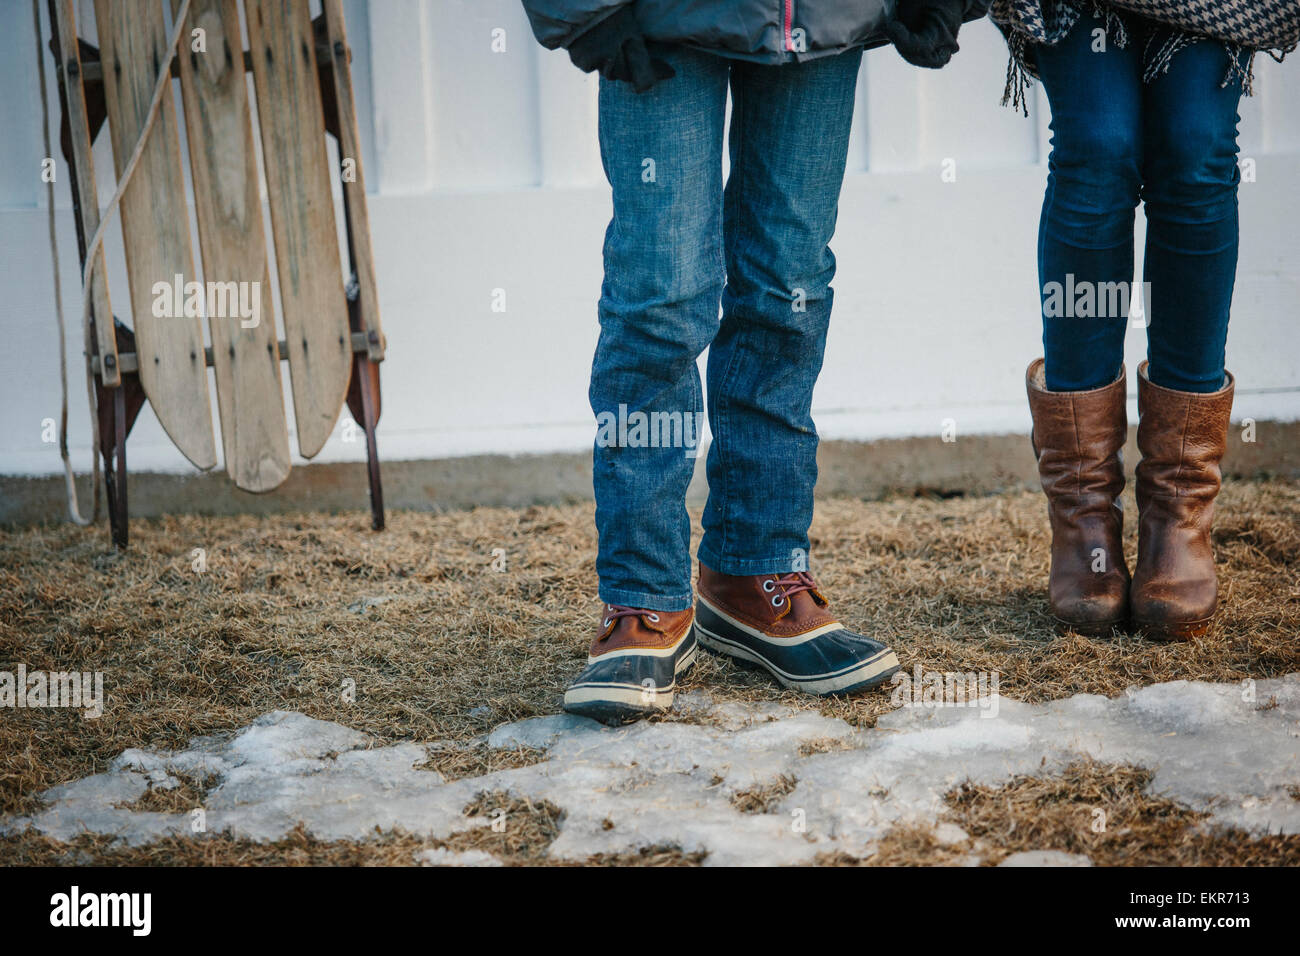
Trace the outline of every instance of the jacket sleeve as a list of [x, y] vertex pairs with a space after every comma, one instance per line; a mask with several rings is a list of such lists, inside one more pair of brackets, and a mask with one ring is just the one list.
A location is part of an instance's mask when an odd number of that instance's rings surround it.
[[628, 6], [636, 0], [521, 0], [537, 40], [548, 49], [565, 48], [576, 38], [623, 7]]
[[982, 18], [987, 14], [992, 4], [993, 0], [965, 0], [965, 11], [963, 17], [964, 22], [968, 22]]

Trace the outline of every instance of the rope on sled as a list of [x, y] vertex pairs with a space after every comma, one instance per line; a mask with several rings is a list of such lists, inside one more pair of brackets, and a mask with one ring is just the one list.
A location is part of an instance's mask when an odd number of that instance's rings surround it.
[[[67, 442], [68, 393], [66, 359], [66, 334], [61, 291], [54, 209], [54, 185], [52, 179], [47, 184], [48, 225], [55, 291], [55, 307], [59, 336], [62, 406], [59, 437], [60, 453], [64, 467], [66, 492], [70, 519], [78, 525], [87, 526], [98, 519], [100, 499], [99, 426], [95, 402], [93, 374], [87, 361], [86, 375], [92, 434], [93, 510], [89, 520], [81, 513]], [[187, 19], [191, 0], [183, 0], [174, 18], [172, 32], [167, 41], [165, 58], [161, 64], [153, 94], [138, 140], [119, 178], [117, 186], [102, 214], [98, 228], [86, 246], [82, 280], [82, 297], [81, 322], [87, 355], [91, 346], [89, 287], [107, 225], [134, 173], [153, 128], [163, 96], [170, 84], [172, 63], [176, 55], [177, 45]], [[34, 26], [39, 67], [45, 155], [52, 158], [45, 60], [42, 44], [39, 0], [32, 0]], [[113, 322], [112, 315], [98, 317], [102, 321]]]
[[[59, 429], [59, 449], [65, 475], [65, 488], [69, 517], [76, 525], [87, 526], [98, 520], [100, 504], [99, 429], [94, 404], [94, 381], [88, 363], [86, 376], [92, 431], [92, 485], [93, 503], [91, 517], [82, 516], [67, 441], [68, 403], [68, 381], [66, 355], [66, 334], [61, 287], [61, 275], [58, 256], [53, 176], [46, 182], [48, 227], [56, 316], [58, 328], [59, 360], [62, 399]], [[39, 77], [44, 155], [52, 158], [46, 69], [42, 38], [39, 0], [32, 0], [32, 7]], [[89, 347], [88, 327], [84, 346]]]

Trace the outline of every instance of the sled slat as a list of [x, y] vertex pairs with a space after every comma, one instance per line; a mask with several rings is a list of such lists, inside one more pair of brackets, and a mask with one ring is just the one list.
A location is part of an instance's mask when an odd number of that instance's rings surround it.
[[[183, 283], [195, 280], [174, 103], [169, 88], [165, 93], [134, 176], [123, 195], [120, 209], [141, 383], [160, 424], [184, 455], [197, 467], [207, 470], [216, 464], [202, 332], [198, 317], [154, 316], [155, 283], [173, 284], [179, 274]], [[159, 70], [167, 55], [162, 6], [149, 0], [94, 0], [104, 74], [105, 95], [116, 169], [119, 177], [143, 129]]]
[[[58, 35], [58, 43], [65, 71], [65, 91], [71, 144], [85, 240], [89, 241], [100, 224], [99, 206], [93, 168], [92, 144], [90, 139], [88, 113], [82, 79], [82, 70], [74, 9], [72, 0], [58, 0], [54, 27]], [[107, 283], [105, 257], [101, 246], [95, 257], [90, 287], [82, 293], [91, 297], [102, 382], [105, 387], [117, 387], [121, 382], [111, 305]], [[103, 361], [111, 355], [112, 361]]]
[[312, 458], [326, 442], [341, 410], [350, 379], [351, 359], [348, 318], [332, 196], [314, 42], [307, 0], [246, 0], [246, 10], [282, 306], [300, 454]]
[[340, 161], [351, 173], [342, 175], [344, 198], [351, 224], [353, 264], [358, 287], [359, 307], [363, 330], [367, 332], [368, 351], [371, 361], [383, 360], [384, 342], [380, 319], [359, 136], [356, 123], [356, 111], [343, 10], [341, 0], [323, 0], [323, 10], [333, 67], [332, 76], [339, 116], [339, 143]]
[[[207, 52], [181, 51], [180, 70], [204, 276], [210, 290], [219, 282], [227, 292], [227, 308], [209, 311], [212, 357], [226, 467], [236, 486], [251, 492], [266, 492], [280, 485], [290, 472], [290, 455], [271, 287], [236, 0], [192, 0], [184, 35], [202, 28]], [[245, 328], [241, 305], [252, 305], [254, 294], [260, 304], [257, 326]], [[173, 15], [178, 11], [180, 0], [172, 0]]]

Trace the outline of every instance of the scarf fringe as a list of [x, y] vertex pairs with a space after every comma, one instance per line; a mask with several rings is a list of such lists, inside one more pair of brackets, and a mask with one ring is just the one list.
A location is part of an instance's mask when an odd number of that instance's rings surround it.
[[1092, 7], [1093, 16], [1102, 20], [1107, 37], [1120, 49], [1128, 48], [1129, 36], [1126, 24], [1118, 12], [1093, 0]]
[[[1149, 84], [1160, 76], [1167, 74], [1174, 58], [1181, 51], [1200, 42], [1201, 38], [1189, 34], [1176, 32], [1163, 37], [1155, 36], [1148, 42], [1143, 55], [1144, 65], [1143, 82]], [[1162, 41], [1157, 44], [1158, 39]]]
[[1006, 35], [1010, 53], [1006, 73], [1006, 81], [1001, 102], [1001, 106], [1020, 110], [1024, 117], [1028, 117], [1027, 93], [1034, 80], [1025, 60], [1028, 42], [1024, 34], [1013, 32]]
[[[1028, 57], [1029, 47], [1034, 41], [1022, 32], [1013, 29], [1005, 32], [1010, 53], [1001, 105], [1021, 110], [1023, 116], [1028, 117], [1028, 91], [1033, 85], [1036, 75], [1029, 65]], [[1119, 49], [1126, 49], [1130, 41], [1129, 33], [1122, 15], [1097, 0], [1083, 0], [1090, 5], [1093, 16], [1102, 21], [1107, 39]], [[1072, 16], [1078, 17], [1078, 7]], [[1070, 23], [1071, 28], [1078, 23]]]
[[1226, 88], [1235, 79], [1240, 80], [1243, 95], [1249, 97], [1254, 95], [1254, 67], [1257, 51], [1249, 50], [1235, 44], [1227, 44], [1231, 62], [1228, 72], [1221, 84], [1221, 88]]
[[[1173, 58], [1181, 51], [1208, 38], [1186, 34], [1174, 34], [1153, 51], [1150, 44], [1145, 52], [1144, 83], [1150, 83], [1160, 76], [1168, 74]], [[1228, 41], [1220, 41], [1228, 54], [1229, 66], [1220, 85], [1221, 89], [1227, 88], [1233, 81], [1240, 81], [1243, 95], [1249, 97], [1254, 95], [1254, 65], [1256, 56], [1259, 52]], [[1286, 51], [1280, 51], [1282, 59], [1286, 56]], [[1268, 50], [1277, 60], [1277, 55]]]
[[[1037, 77], [1029, 62], [1030, 46], [1036, 42], [1026, 34], [1015, 29], [1006, 29], [1004, 33], [1008, 44], [1009, 56], [1001, 105], [1017, 109], [1028, 118], [1028, 92]], [[1151, 38], [1143, 54], [1143, 82], [1148, 84], [1168, 72], [1176, 55], [1188, 47], [1211, 38], [1175, 31]], [[1254, 96], [1254, 65], [1257, 54], [1264, 51], [1279, 64], [1297, 48], [1296, 43], [1284, 49], [1255, 50], [1224, 40], [1219, 40], [1229, 56], [1230, 64], [1220, 87], [1225, 88], [1235, 80], [1240, 82], [1243, 96]], [[1101, 20], [1108, 39], [1119, 49], [1126, 49], [1130, 41], [1127, 25], [1120, 13], [1097, 0], [1083, 0], [1079, 5], [1089, 4], [1094, 17]]]

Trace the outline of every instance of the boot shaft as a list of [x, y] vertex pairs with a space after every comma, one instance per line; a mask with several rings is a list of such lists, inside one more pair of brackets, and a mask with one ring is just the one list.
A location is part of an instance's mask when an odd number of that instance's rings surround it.
[[1154, 385], [1148, 377], [1146, 362], [1138, 370], [1140, 420], [1137, 440], [1143, 457], [1137, 468], [1137, 497], [1139, 508], [1139, 549], [1130, 598], [1134, 624], [1152, 637], [1177, 640], [1195, 637], [1206, 631], [1217, 607], [1217, 581], [1211, 537], [1215, 499], [1221, 487], [1221, 461], [1225, 451], [1235, 384], [1230, 373], [1222, 390], [1209, 394], [1180, 392]]
[[1129, 576], [1123, 552], [1120, 496], [1125, 485], [1121, 452], [1127, 436], [1126, 379], [1123, 368], [1114, 382], [1101, 388], [1082, 392], [1051, 392], [1045, 389], [1044, 362], [1040, 358], [1027, 369], [1026, 385], [1033, 422], [1033, 444], [1047, 501], [1052, 534], [1049, 599], [1053, 616], [1062, 624], [1084, 633], [1105, 634], [1126, 619]]
[[1050, 392], [1044, 386], [1044, 362], [1039, 358], [1027, 370], [1026, 386], [1033, 423], [1032, 442], [1038, 462], [1041, 482], [1050, 500], [1075, 499], [1082, 505], [1090, 501], [1104, 509], [1117, 499], [1124, 485], [1121, 453], [1127, 436], [1126, 375], [1122, 368], [1116, 380], [1105, 387], [1081, 392]]
[[1137, 468], [1137, 491], [1140, 509], [1145, 507], [1154, 496], [1189, 499], [1182, 507], [1189, 508], [1210, 506], [1221, 488], [1221, 461], [1224, 454], [1235, 387], [1233, 376], [1225, 373], [1226, 385], [1215, 393], [1190, 393], [1164, 388], [1150, 382], [1145, 361], [1138, 369], [1139, 422], [1137, 439], [1142, 458]]

